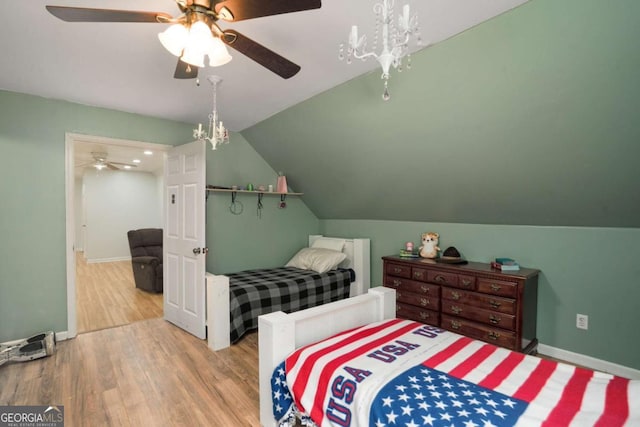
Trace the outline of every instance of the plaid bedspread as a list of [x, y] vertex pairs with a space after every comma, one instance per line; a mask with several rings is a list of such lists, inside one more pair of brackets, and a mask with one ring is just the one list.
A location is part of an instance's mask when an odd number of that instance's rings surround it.
[[228, 275], [230, 282], [230, 339], [233, 344], [237, 341], [248, 331], [258, 328], [258, 316], [276, 311], [281, 311], [288, 313], [349, 297], [350, 284], [353, 279], [353, 270], [347, 269], [333, 270], [322, 274], [307, 270], [303, 270], [291, 267], [280, 267], [282, 268], [249, 270]]

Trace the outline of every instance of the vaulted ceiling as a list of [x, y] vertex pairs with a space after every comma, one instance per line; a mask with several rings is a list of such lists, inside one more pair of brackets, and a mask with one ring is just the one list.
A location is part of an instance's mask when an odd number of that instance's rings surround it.
[[[373, 0], [324, 0], [320, 9], [258, 18], [233, 23], [218, 21], [222, 29], [235, 29], [301, 66], [301, 72], [286, 81], [231, 48], [232, 62], [221, 67], [200, 69], [200, 86], [193, 80], [179, 80], [172, 77], [178, 60], [163, 48], [157, 37], [169, 24], [139, 23], [91, 23], [63, 22], [46, 11], [45, 6], [50, 5], [161, 12], [177, 17], [180, 12], [174, 0], [119, 0], [101, 1], [79, 0], [0, 1], [0, 12], [5, 19], [0, 29], [0, 49], [4, 58], [0, 65], [0, 89], [191, 123], [207, 122], [212, 102], [211, 86], [205, 77], [215, 74], [223, 78], [217, 97], [222, 120], [231, 131], [240, 131], [310, 97], [351, 79], [376, 67], [374, 61], [347, 64], [338, 60], [339, 44], [345, 42], [352, 25], [358, 24], [361, 34], [369, 34], [370, 45], [374, 26]], [[435, 44], [521, 4], [527, 0], [397, 0], [398, 6], [407, 2], [418, 15], [424, 41]], [[421, 46], [411, 45], [413, 52]]]

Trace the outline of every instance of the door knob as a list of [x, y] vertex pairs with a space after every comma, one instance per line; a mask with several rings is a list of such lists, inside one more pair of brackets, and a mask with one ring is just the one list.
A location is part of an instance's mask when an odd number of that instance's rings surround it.
[[194, 248], [193, 251], [194, 255], [195, 253], [196, 255], [201, 253], [201, 249], [199, 248]]

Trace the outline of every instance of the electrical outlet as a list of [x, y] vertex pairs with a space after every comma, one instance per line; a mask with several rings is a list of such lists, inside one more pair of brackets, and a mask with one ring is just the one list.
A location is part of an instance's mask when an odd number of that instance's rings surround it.
[[577, 314], [576, 321], [576, 326], [579, 330], [580, 329], [588, 330], [588, 315], [581, 314]]

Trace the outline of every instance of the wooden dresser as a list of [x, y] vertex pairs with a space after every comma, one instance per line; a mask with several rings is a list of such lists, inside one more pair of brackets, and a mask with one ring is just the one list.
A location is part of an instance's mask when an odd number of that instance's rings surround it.
[[511, 272], [501, 272], [484, 263], [470, 262], [466, 264], [446, 264], [424, 259], [404, 259], [397, 256], [384, 256], [383, 261], [383, 285], [396, 289], [396, 313], [398, 317], [410, 319], [433, 325], [500, 346], [526, 353], [534, 353], [537, 347], [536, 328], [538, 270], [526, 268]]

